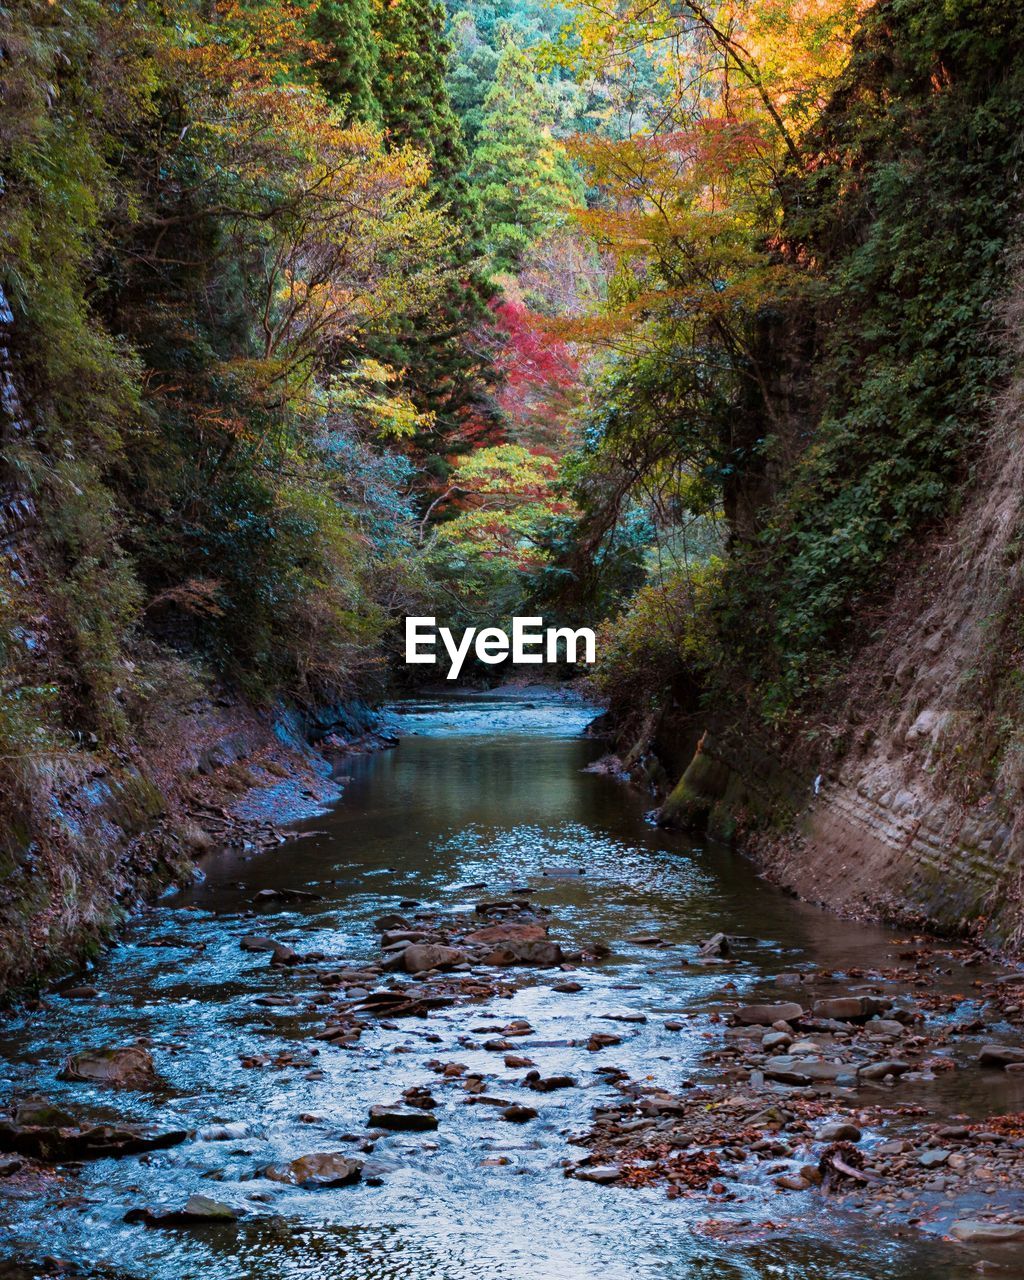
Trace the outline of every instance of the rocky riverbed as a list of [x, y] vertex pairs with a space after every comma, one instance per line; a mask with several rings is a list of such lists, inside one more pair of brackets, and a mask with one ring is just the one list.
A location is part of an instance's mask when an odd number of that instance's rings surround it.
[[[420, 711], [422, 733], [390, 756], [346, 764], [356, 779], [326, 834], [256, 858], [242, 850], [208, 865], [206, 883], [153, 911], [101, 965], [14, 1018], [0, 1035], [7, 1113], [0, 1121], [0, 1202], [6, 1202], [8, 1274], [150, 1276], [312, 1274], [328, 1251], [338, 1276], [561, 1277], [725, 1274], [739, 1276], [954, 1277], [988, 1266], [1014, 1276], [1024, 1265], [1024, 976], [964, 947], [833, 922], [763, 887], [725, 852], [671, 848], [636, 815], [627, 834], [607, 824], [628, 799], [614, 779], [586, 773], [576, 720], [541, 709], [536, 734], [507, 728], [496, 753], [473, 740], [475, 777], [464, 749], [450, 754], [459, 783], [440, 805], [436, 757], [466, 742], [448, 705]], [[525, 756], [547, 776], [561, 762], [565, 787], [506, 808]], [[488, 809], [465, 809], [482, 784]], [[354, 831], [339, 834], [346, 802]]]

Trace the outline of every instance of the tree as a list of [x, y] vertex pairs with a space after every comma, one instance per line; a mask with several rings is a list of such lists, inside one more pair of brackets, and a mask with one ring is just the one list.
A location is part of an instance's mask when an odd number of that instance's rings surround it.
[[318, 79], [329, 99], [342, 110], [345, 121], [379, 124], [380, 110], [374, 92], [378, 66], [377, 46], [372, 29], [373, 9], [372, 0], [320, 0], [311, 16], [310, 31], [321, 47], [321, 57], [317, 64]]
[[395, 307], [387, 324], [365, 341], [364, 352], [404, 374], [404, 385], [418, 410], [435, 425], [416, 440], [420, 451], [434, 458], [434, 469], [444, 471], [443, 455], [458, 452], [496, 432], [497, 420], [491, 393], [495, 377], [487, 343], [479, 335], [489, 327], [491, 290], [476, 268], [480, 240], [479, 213], [467, 173], [468, 159], [458, 119], [452, 107], [445, 77], [451, 50], [445, 35], [445, 9], [441, 0], [377, 0], [376, 33], [379, 53], [375, 93], [392, 147], [410, 146], [423, 153], [430, 165], [430, 207], [441, 211], [453, 228], [453, 242], [446, 264], [449, 269], [448, 286], [427, 318], [411, 315], [407, 308]]
[[494, 81], [484, 101], [484, 114], [470, 172], [479, 192], [488, 248], [496, 270], [515, 271], [526, 250], [563, 217], [570, 206], [581, 204], [582, 187], [565, 155], [552, 136], [550, 107], [526, 52], [507, 34]]
[[483, 117], [484, 99], [494, 79], [499, 59], [498, 51], [482, 36], [477, 15], [464, 8], [453, 15], [451, 25], [454, 49], [449, 83], [453, 106], [459, 117], [467, 145], [471, 148], [475, 147]]
[[446, 76], [452, 49], [445, 35], [446, 15], [442, 0], [377, 0], [376, 37], [379, 50], [375, 86], [384, 125], [395, 143], [410, 144], [425, 154], [431, 163], [433, 188], [439, 200], [450, 204], [452, 213], [468, 231], [475, 231], [476, 216], [467, 178], [468, 157], [458, 119], [452, 107]]
[[[506, 444], [477, 450], [457, 460], [449, 486], [431, 506], [444, 509], [444, 517], [430, 532], [426, 555], [431, 574], [449, 603], [450, 617], [478, 626], [515, 615], [532, 581], [548, 563], [544, 537], [551, 519], [570, 514], [572, 509], [556, 494], [558, 460], [544, 450]], [[434, 514], [429, 509], [421, 527], [426, 541], [427, 518]]]

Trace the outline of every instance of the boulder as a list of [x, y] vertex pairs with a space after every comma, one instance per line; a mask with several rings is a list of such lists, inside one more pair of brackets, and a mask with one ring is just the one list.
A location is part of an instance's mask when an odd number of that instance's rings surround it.
[[438, 1129], [438, 1118], [430, 1112], [401, 1106], [378, 1105], [371, 1106], [369, 1113], [370, 1124], [380, 1128], [397, 1131], [429, 1131]]
[[402, 954], [405, 971], [415, 973], [429, 970], [450, 968], [465, 961], [467, 955], [461, 950], [440, 944], [412, 943], [405, 948]]
[[168, 1226], [224, 1223], [237, 1221], [244, 1211], [202, 1195], [192, 1195], [182, 1209], [150, 1208], [133, 1208], [124, 1215], [124, 1222], [141, 1222], [149, 1226]]
[[815, 1018], [859, 1022], [891, 1009], [893, 1003], [891, 999], [869, 996], [840, 997], [816, 1000], [813, 1005], [812, 1013]]
[[184, 1142], [188, 1135], [186, 1130], [160, 1131], [132, 1126], [108, 1125], [48, 1124], [20, 1123], [17, 1116], [14, 1122], [0, 1121], [0, 1151], [14, 1152], [47, 1162], [109, 1158], [132, 1155], [152, 1150], [164, 1149]]
[[572, 1176], [579, 1180], [605, 1185], [617, 1181], [621, 1173], [619, 1166], [611, 1165], [595, 1165], [578, 1168], [572, 1172]]
[[505, 1108], [502, 1112], [503, 1119], [515, 1123], [523, 1123], [535, 1118], [538, 1114], [535, 1108], [519, 1104], [514, 1104]]
[[793, 1042], [793, 1038], [791, 1034], [787, 1032], [772, 1031], [766, 1034], [763, 1038], [761, 1043], [763, 1050], [770, 1051], [777, 1049], [787, 1049]]
[[848, 1122], [837, 1121], [826, 1124], [815, 1132], [814, 1137], [815, 1141], [830, 1143], [843, 1141], [857, 1143], [861, 1141], [862, 1135], [861, 1130], [856, 1126]]
[[495, 944], [513, 942], [527, 942], [544, 941], [547, 934], [546, 926], [534, 923], [506, 923], [487, 926], [470, 934], [465, 938], [466, 942], [474, 945], [481, 944]]
[[300, 1157], [287, 1163], [269, 1166], [263, 1170], [263, 1176], [273, 1181], [309, 1189], [350, 1185], [359, 1181], [362, 1173], [362, 1162], [350, 1158], [343, 1153], [314, 1153]]
[[805, 1015], [802, 1006], [794, 1002], [784, 1002], [775, 1004], [760, 1004], [741, 1007], [737, 1012], [738, 1020], [745, 1025], [766, 1025], [770, 1026], [779, 1021], [789, 1023], [796, 1021]]
[[978, 1061], [981, 1066], [1005, 1069], [1012, 1064], [1024, 1063], [1024, 1049], [1002, 1044], [989, 1044], [982, 1047], [980, 1051]]
[[67, 1058], [59, 1075], [61, 1079], [87, 1082], [115, 1087], [141, 1090], [153, 1088], [160, 1083], [151, 1055], [144, 1047], [134, 1045], [123, 1047], [103, 1048], [72, 1055]]
[[978, 1220], [961, 1220], [953, 1223], [949, 1231], [956, 1239], [969, 1244], [1004, 1243], [1024, 1240], [1024, 1223], [1010, 1222], [997, 1222]]
[[560, 964], [563, 958], [561, 948], [556, 944], [549, 941], [533, 940], [516, 941], [512, 940], [502, 943], [484, 957], [483, 964], [501, 966], [515, 965], [519, 964], [543, 967], [550, 967]]
[[374, 926], [377, 931], [382, 933], [386, 931], [398, 929], [408, 929], [412, 927], [409, 922], [405, 917], [398, 914], [386, 914], [375, 920]]
[[543, 1078], [538, 1070], [532, 1070], [527, 1073], [524, 1082], [527, 1087], [535, 1091], [548, 1092], [565, 1088], [575, 1087], [577, 1082], [574, 1077], [567, 1075], [555, 1075]]
[[429, 933], [423, 930], [408, 928], [384, 930], [381, 937], [381, 947], [387, 949], [401, 943], [411, 943], [428, 941], [430, 937]]
[[243, 951], [252, 952], [272, 952], [276, 950], [279, 944], [272, 938], [260, 935], [244, 935], [240, 942], [240, 947]]
[[873, 1080], [884, 1079], [887, 1075], [898, 1076], [911, 1070], [910, 1064], [900, 1060], [884, 1060], [879, 1062], [868, 1064], [857, 1068], [857, 1075], [859, 1079]]

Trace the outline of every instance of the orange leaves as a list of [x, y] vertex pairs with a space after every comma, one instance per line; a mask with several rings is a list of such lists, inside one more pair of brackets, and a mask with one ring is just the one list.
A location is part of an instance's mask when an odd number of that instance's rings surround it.
[[317, 49], [305, 38], [306, 7], [287, 3], [252, 5], [223, 0], [211, 21], [196, 24], [189, 41], [170, 42], [160, 55], [169, 95], [179, 106], [180, 122], [168, 133], [159, 173], [178, 174], [190, 197], [174, 214], [154, 218], [155, 229], [188, 219], [218, 222], [223, 256], [234, 260], [245, 279], [244, 295], [253, 331], [260, 337], [266, 385], [257, 398], [263, 407], [306, 393], [318, 361], [368, 323], [392, 315], [400, 301], [412, 312], [431, 303], [444, 284], [436, 264], [454, 231], [426, 203], [429, 162], [412, 148], [385, 148], [382, 132], [364, 124], [346, 126], [305, 69]]
[[562, 44], [565, 55], [575, 39], [582, 68], [623, 71], [640, 49], [662, 69], [661, 99], [639, 118], [655, 123], [622, 138], [579, 137], [571, 145], [598, 195], [577, 218], [578, 225], [614, 265], [604, 315], [563, 327], [562, 332], [583, 339], [648, 342], [650, 323], [665, 320], [688, 331], [684, 342], [702, 350], [712, 332], [734, 353], [744, 347], [744, 331], [757, 309], [800, 285], [805, 264], [785, 261], [779, 241], [791, 166], [803, 164], [798, 143], [819, 112], [845, 61], [864, 0], [619, 0], [609, 8], [602, 0], [573, 0], [573, 20]]

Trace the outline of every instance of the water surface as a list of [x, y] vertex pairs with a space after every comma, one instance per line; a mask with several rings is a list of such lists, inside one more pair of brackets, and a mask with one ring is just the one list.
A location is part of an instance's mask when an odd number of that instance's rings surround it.
[[[885, 929], [843, 923], [766, 886], [740, 856], [657, 830], [645, 820], [645, 799], [606, 775], [584, 771], [601, 749], [581, 734], [593, 711], [542, 697], [495, 695], [410, 702], [395, 709], [404, 737], [397, 751], [343, 760], [344, 795], [336, 810], [305, 824], [317, 834], [253, 858], [227, 851], [206, 861], [204, 882], [171, 897], [135, 922], [91, 977], [104, 999], [84, 1005], [58, 999], [0, 1029], [2, 1096], [41, 1091], [96, 1118], [116, 1116], [194, 1130], [218, 1122], [246, 1122], [246, 1137], [230, 1142], [192, 1141], [163, 1153], [81, 1166], [41, 1197], [0, 1199], [7, 1216], [0, 1255], [54, 1255], [108, 1266], [119, 1275], [162, 1279], [304, 1277], [337, 1280], [761, 1280], [949, 1280], [975, 1274], [975, 1255], [869, 1224], [817, 1197], [787, 1197], [753, 1184], [731, 1205], [665, 1197], [664, 1189], [601, 1188], [564, 1177], [564, 1162], [581, 1154], [565, 1138], [586, 1128], [592, 1106], [615, 1096], [594, 1068], [614, 1064], [672, 1088], [698, 1073], [708, 1034], [700, 1018], [681, 1033], [665, 1029], [664, 1018], [734, 998], [782, 970], [813, 964], [839, 970], [885, 963], [896, 937]], [[568, 946], [603, 941], [611, 957], [580, 972], [582, 993], [562, 996], [550, 988], [564, 973], [518, 973], [525, 985], [510, 997], [365, 1032], [356, 1050], [316, 1042], [328, 1006], [309, 969], [270, 969], [266, 956], [240, 951], [239, 938], [254, 931], [358, 963], [379, 958], [374, 918], [410, 900], [453, 913], [521, 885], [551, 912], [551, 935]], [[530, 1020], [539, 1041], [572, 1039], [614, 1026], [627, 1040], [599, 1055], [574, 1046], [523, 1049], [544, 1073], [573, 1073], [581, 1087], [543, 1096], [524, 1092], [500, 1055], [482, 1049], [487, 1031], [518, 1016]], [[128, 1042], [147, 1036], [167, 1088], [155, 1094], [116, 1093], [55, 1078], [65, 1052]], [[252, 1175], [272, 1161], [346, 1149], [372, 1163], [382, 1183], [314, 1192], [280, 1187]], [[371, 1103], [393, 1101], [409, 1085], [431, 1085], [440, 1101], [438, 1132], [387, 1136], [367, 1155], [358, 1151]], [[121, 1221], [131, 1205], [179, 1204], [198, 1191], [250, 1210], [238, 1225], [156, 1231]], [[427, 1063], [457, 1061], [494, 1075], [488, 1090], [539, 1107], [539, 1119], [514, 1127], [437, 1080]], [[720, 929], [749, 938], [728, 970], [683, 965], [693, 943]], [[321, 900], [253, 911], [252, 894], [267, 886], [313, 890]], [[629, 1008], [648, 1014], [643, 1027], [601, 1022], [598, 1015]], [[647, 932], [681, 945], [657, 952], [626, 940]], [[296, 994], [296, 1004], [272, 1009], [253, 1002], [266, 994]], [[542, 873], [551, 866], [583, 868], [579, 878], [554, 879]], [[736, 1238], [718, 1240], [712, 1218], [741, 1228]], [[266, 1054], [272, 1064], [246, 1070], [240, 1058]]]

